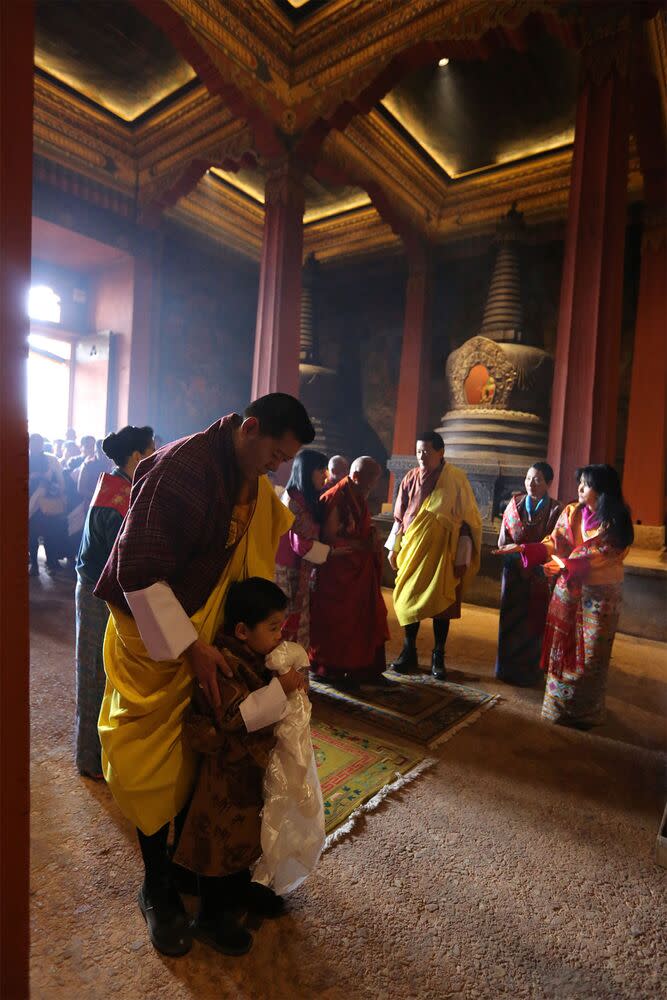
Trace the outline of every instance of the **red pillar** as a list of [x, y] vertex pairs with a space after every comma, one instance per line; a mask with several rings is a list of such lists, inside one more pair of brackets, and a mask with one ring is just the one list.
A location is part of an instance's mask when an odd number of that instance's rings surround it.
[[267, 178], [265, 193], [265, 217], [262, 250], [252, 386], [252, 398], [276, 391], [288, 392], [295, 396], [299, 393], [299, 358], [304, 196], [303, 177], [301, 171], [289, 160]]
[[28, 321], [27, 298], [30, 281], [31, 221], [33, 60], [33, 5], [30, 1], [0, 0], [0, 471], [0, 996], [22, 1000], [28, 995], [29, 770], [29, 662], [27, 540], [27, 430], [26, 375]]
[[430, 308], [432, 276], [426, 247], [419, 242], [408, 246], [408, 275], [406, 293], [403, 336], [394, 428], [392, 455], [389, 466], [392, 472], [389, 488], [389, 501], [393, 498], [394, 477], [398, 478], [417, 462], [414, 457], [416, 437], [420, 430], [424, 430], [429, 408], [428, 388], [430, 383], [429, 371], [431, 352], [430, 323]]
[[623, 484], [624, 494], [631, 508], [634, 520], [650, 526], [664, 527], [666, 432], [667, 312], [666, 284], [667, 272], [667, 237], [663, 205], [652, 213], [646, 210], [643, 233], [639, 295], [636, 321]]
[[[607, 69], [602, 78], [590, 71], [584, 78], [578, 101], [558, 328], [548, 457], [555, 470], [554, 494], [567, 501], [575, 495], [573, 478], [576, 467], [592, 462], [613, 462], [615, 453], [627, 189], [629, 123], [629, 100], [627, 80], [619, 68], [623, 59], [609, 59], [607, 41]], [[600, 70], [599, 55], [594, 45], [583, 57], [585, 66]], [[619, 52], [624, 44], [620, 38], [617, 42]]]

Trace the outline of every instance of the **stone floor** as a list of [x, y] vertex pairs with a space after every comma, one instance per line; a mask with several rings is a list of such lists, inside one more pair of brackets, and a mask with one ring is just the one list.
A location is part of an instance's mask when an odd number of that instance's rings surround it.
[[[257, 927], [253, 952], [240, 959], [224, 958], [197, 944], [184, 960], [165, 959], [151, 949], [135, 900], [140, 871], [133, 832], [119, 814], [104, 786], [78, 778], [72, 763], [73, 665], [73, 586], [43, 577], [31, 581], [33, 653], [32, 862], [32, 1000], [235, 998], [242, 1000], [371, 1000], [599, 998], [664, 998], [666, 977], [667, 873], [653, 863], [654, 842], [665, 799], [665, 727], [667, 647], [619, 635], [615, 646], [605, 727], [588, 734], [545, 725], [539, 719], [540, 692], [509, 689], [492, 681], [497, 616], [495, 611], [469, 607], [452, 629], [447, 653], [452, 678], [502, 694], [502, 702], [437, 750], [438, 765], [362, 821], [353, 835], [329, 851], [310, 880], [291, 898], [289, 916]], [[390, 654], [398, 651], [400, 633], [393, 620]], [[429, 654], [428, 630], [423, 627], [420, 642], [425, 662]]]

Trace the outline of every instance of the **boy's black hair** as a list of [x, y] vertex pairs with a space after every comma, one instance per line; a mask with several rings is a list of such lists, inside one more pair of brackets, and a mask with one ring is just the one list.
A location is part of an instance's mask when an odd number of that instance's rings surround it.
[[233, 583], [229, 589], [225, 604], [224, 631], [229, 635], [233, 635], [238, 624], [242, 623], [251, 629], [275, 612], [284, 612], [289, 601], [283, 591], [272, 581], [258, 577], [252, 577], [245, 580]]
[[279, 438], [288, 432], [292, 433], [303, 446], [309, 444], [315, 439], [315, 430], [302, 403], [297, 399], [289, 394], [277, 392], [265, 395], [251, 402], [244, 412], [244, 418], [254, 417], [258, 420], [260, 435]]

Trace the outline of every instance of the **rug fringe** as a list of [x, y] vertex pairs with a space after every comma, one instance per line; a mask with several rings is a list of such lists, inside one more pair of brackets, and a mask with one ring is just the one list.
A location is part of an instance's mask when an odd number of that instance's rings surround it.
[[405, 774], [397, 773], [397, 778], [392, 782], [384, 786], [370, 799], [355, 809], [345, 822], [339, 826], [327, 836], [323, 850], [326, 850], [343, 840], [354, 828], [362, 814], [370, 813], [376, 810], [386, 798], [413, 781], [427, 770], [439, 762], [436, 758], [426, 758]]
[[461, 721], [450, 728], [428, 743], [428, 748], [432, 749], [441, 745], [448, 741], [462, 729], [472, 725], [476, 722], [483, 713], [491, 708], [501, 700], [499, 695], [493, 695], [488, 700], [479, 706]]

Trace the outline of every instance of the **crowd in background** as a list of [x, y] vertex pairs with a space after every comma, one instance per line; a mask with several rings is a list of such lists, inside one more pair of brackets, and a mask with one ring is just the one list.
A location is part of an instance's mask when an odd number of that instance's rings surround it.
[[32, 576], [39, 575], [38, 554], [40, 543], [44, 547], [46, 559], [46, 571], [50, 576], [59, 571], [72, 579], [76, 579], [75, 564], [87, 512], [89, 508], [101, 473], [111, 472], [115, 463], [105, 453], [102, 440], [86, 434], [77, 439], [75, 429], [68, 429], [65, 438], [48, 438], [36, 433], [29, 436], [29, 571]]

